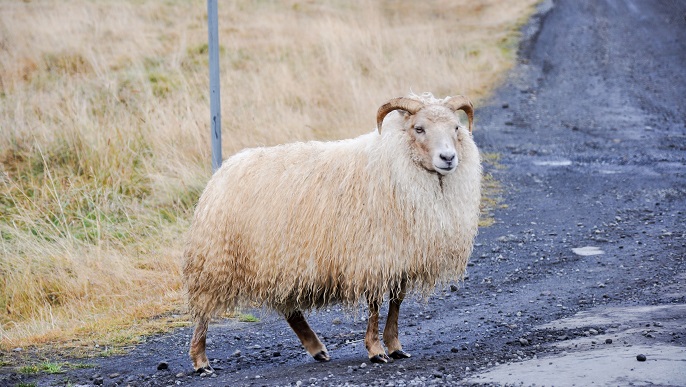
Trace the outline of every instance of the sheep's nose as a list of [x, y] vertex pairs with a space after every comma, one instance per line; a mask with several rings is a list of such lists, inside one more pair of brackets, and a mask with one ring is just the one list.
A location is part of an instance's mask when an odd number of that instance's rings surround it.
[[450, 152], [448, 153], [440, 153], [439, 156], [442, 160], [448, 163], [451, 163], [455, 158], [455, 153]]

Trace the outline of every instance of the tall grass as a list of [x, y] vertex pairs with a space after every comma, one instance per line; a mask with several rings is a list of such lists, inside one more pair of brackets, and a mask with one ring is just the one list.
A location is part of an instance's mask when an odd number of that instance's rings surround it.
[[[116, 333], [165, 312], [183, 310], [179, 268], [184, 235], [196, 200], [210, 175], [206, 13], [204, 1], [126, 1], [46, 0], [31, 2], [0, 2], [0, 333], [2, 349], [92, 336], [117, 341]], [[313, 139], [334, 139], [354, 136], [372, 130], [377, 106], [392, 97], [428, 90], [440, 95], [466, 94], [478, 100], [489, 93], [513, 62], [517, 27], [524, 21], [536, 0], [513, 0], [503, 4], [497, 0], [366, 1], [245, 1], [221, 2], [219, 8], [222, 79], [223, 149], [225, 157], [244, 147]]]

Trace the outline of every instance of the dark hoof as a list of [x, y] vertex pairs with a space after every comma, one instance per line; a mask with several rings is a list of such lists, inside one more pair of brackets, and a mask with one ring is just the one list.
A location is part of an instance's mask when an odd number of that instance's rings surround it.
[[322, 350], [320, 352], [313, 356], [314, 359], [320, 362], [326, 362], [330, 361], [330, 357], [327, 352]]
[[202, 375], [203, 374], [210, 374], [214, 373], [215, 370], [210, 366], [209, 365], [205, 367], [202, 367], [196, 370], [195, 373], [198, 374]]
[[381, 355], [376, 355], [372, 357], [369, 359], [372, 363], [383, 364], [387, 363], [391, 360], [390, 359], [386, 354], [379, 354]]
[[410, 358], [411, 356], [410, 354], [400, 349], [395, 351], [390, 354], [390, 357], [394, 359], [401, 359]]

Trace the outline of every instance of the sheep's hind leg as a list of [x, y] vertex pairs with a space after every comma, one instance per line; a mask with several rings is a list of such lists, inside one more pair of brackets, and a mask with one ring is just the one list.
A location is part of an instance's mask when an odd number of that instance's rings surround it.
[[388, 349], [389, 355], [392, 358], [397, 359], [410, 358], [410, 354], [402, 350], [402, 346], [398, 337], [398, 324], [399, 310], [406, 293], [406, 281], [403, 280], [397, 290], [391, 292], [390, 297], [388, 317], [386, 323], [383, 334], [383, 339]]
[[379, 339], [379, 314], [380, 302], [379, 300], [369, 298], [369, 316], [367, 329], [365, 337], [365, 345], [368, 351], [369, 360], [373, 363], [386, 363], [390, 360], [386, 353], [384, 348]]
[[314, 331], [310, 327], [301, 311], [295, 311], [286, 317], [287, 321], [300, 340], [307, 352], [316, 360], [322, 362], [326, 362], [331, 359], [325, 346], [319, 339]]
[[201, 316], [196, 319], [196, 327], [191, 341], [189, 354], [193, 363], [193, 366], [196, 372], [201, 373], [212, 373], [214, 371], [210, 365], [206, 353], [206, 338], [209, 322], [209, 317]]

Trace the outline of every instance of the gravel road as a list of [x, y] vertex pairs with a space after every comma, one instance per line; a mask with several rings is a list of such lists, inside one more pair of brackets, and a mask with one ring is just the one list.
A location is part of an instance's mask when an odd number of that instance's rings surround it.
[[31, 377], [0, 370], [0, 385], [24, 383], [43, 385], [221, 386], [248, 385], [463, 385], [468, 384], [515, 385], [686, 385], [686, 1], [627, 0], [545, 1], [525, 28], [518, 64], [507, 82], [477, 114], [476, 140], [483, 152], [500, 156], [486, 168], [503, 186], [503, 207], [495, 211], [496, 224], [480, 231], [464, 284], [439, 290], [427, 303], [406, 300], [401, 311], [401, 339], [412, 358], [381, 365], [368, 363], [362, 340], [366, 324], [363, 311], [356, 317], [346, 315], [337, 307], [311, 314], [310, 322], [330, 350], [332, 362], [319, 364], [306, 355], [285, 322], [277, 316], [256, 311], [260, 322], [217, 321], [209, 329], [208, 355], [218, 372], [212, 376], [193, 375], [187, 352], [191, 327], [150, 339], [125, 356], [90, 361], [96, 367]]

